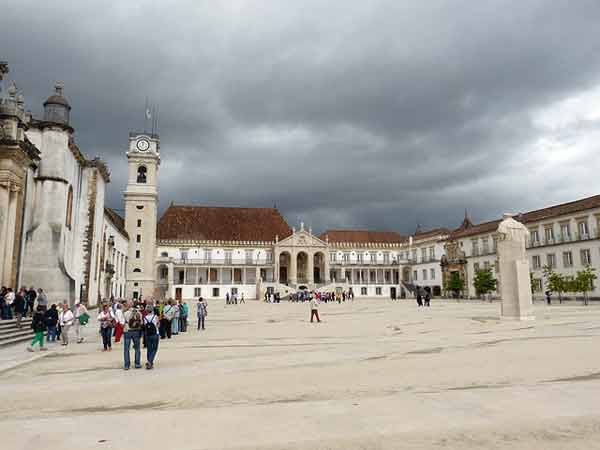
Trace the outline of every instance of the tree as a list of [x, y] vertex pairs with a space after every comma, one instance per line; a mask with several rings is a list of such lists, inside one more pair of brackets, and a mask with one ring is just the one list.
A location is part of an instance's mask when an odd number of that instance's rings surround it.
[[497, 285], [497, 281], [494, 277], [491, 268], [487, 268], [489, 269], [478, 270], [475, 275], [473, 282], [474, 287], [477, 294], [479, 296], [488, 294], [496, 290]]
[[588, 294], [589, 291], [593, 290], [593, 282], [597, 279], [597, 275], [595, 273], [595, 269], [588, 265], [587, 265], [584, 270], [577, 272], [577, 275], [573, 281], [573, 292], [581, 292], [583, 295], [584, 305], [588, 305], [589, 301]]
[[460, 276], [459, 272], [452, 272], [449, 278], [446, 286], [446, 290], [454, 293], [455, 297], [458, 297], [459, 293], [464, 290], [464, 280]]
[[532, 294], [536, 293], [536, 292], [540, 291], [540, 290], [537, 283], [538, 279], [534, 278], [534, 276], [533, 272], [530, 272], [530, 285]]
[[547, 290], [551, 293], [557, 293], [559, 297], [559, 302], [562, 303], [562, 294], [568, 291], [567, 287], [568, 281], [565, 277], [560, 274], [555, 272], [550, 266], [544, 266], [543, 271], [546, 282]]

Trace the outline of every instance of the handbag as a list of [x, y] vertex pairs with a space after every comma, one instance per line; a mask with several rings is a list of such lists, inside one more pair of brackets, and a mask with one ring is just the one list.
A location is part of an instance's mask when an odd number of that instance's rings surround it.
[[90, 317], [89, 314], [85, 313], [82, 313], [78, 318], [80, 326], [81, 325], [86, 325], [89, 321]]

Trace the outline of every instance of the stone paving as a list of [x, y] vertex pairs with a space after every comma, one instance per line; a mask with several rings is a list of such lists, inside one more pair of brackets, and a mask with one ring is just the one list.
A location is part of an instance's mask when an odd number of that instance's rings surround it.
[[536, 305], [536, 322], [500, 322], [498, 303], [434, 301], [430, 309], [418, 309], [412, 301], [358, 300], [352, 303], [321, 305], [322, 324], [310, 324], [308, 304], [267, 304], [255, 302], [226, 307], [221, 303], [210, 303], [206, 332], [197, 333], [193, 324], [189, 333], [160, 344], [156, 369], [122, 371], [122, 346], [118, 345], [109, 353], [100, 352], [100, 341], [93, 324], [87, 329], [87, 342], [31, 356], [20, 346], [0, 351], [0, 440], [2, 449], [178, 449], [475, 449], [592, 449], [600, 443], [600, 358], [600, 306]]

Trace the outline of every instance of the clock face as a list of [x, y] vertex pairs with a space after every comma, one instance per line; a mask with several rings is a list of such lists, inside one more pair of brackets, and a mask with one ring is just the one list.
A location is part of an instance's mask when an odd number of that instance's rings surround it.
[[138, 150], [143, 152], [147, 151], [150, 147], [150, 144], [148, 140], [144, 139], [139, 139], [141, 140], [138, 140], [136, 145]]

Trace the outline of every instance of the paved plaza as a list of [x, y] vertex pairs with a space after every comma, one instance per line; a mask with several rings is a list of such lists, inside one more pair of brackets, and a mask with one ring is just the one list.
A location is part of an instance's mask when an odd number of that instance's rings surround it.
[[[499, 322], [499, 303], [434, 301], [430, 309], [418, 309], [412, 301], [363, 300], [341, 304], [323, 304], [320, 311], [323, 322], [310, 324], [308, 304], [269, 304], [254, 302], [226, 307], [221, 303], [210, 303], [206, 331], [198, 334], [193, 323], [189, 333], [160, 344], [155, 370], [122, 370], [122, 346], [116, 345], [111, 353], [103, 353], [91, 324], [86, 342], [31, 357], [23, 347], [1, 350], [0, 442], [3, 449], [234, 449], [529, 449], [591, 449], [600, 442], [600, 306], [552, 305], [536, 304], [534, 322]], [[22, 363], [11, 369], [9, 360]]]

